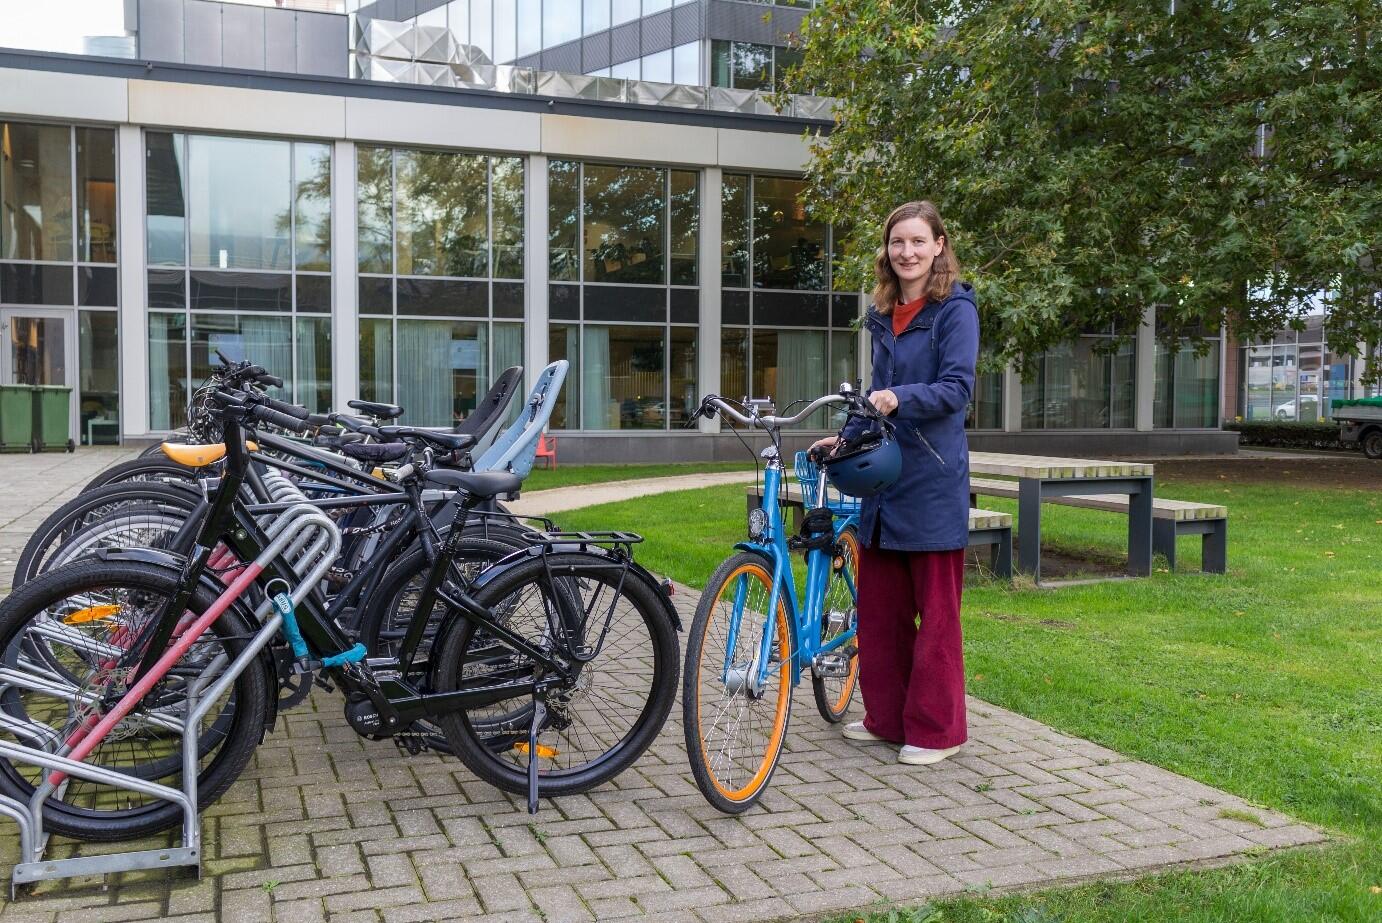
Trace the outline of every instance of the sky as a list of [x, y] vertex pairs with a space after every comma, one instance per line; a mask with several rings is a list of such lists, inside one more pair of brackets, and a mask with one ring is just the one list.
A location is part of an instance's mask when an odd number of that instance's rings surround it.
[[57, 52], [79, 53], [83, 51], [83, 36], [124, 35], [124, 0], [0, 0], [0, 47]]

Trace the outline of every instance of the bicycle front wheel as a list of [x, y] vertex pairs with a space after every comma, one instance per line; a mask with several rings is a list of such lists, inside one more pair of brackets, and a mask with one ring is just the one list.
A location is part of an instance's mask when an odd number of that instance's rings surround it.
[[[856, 528], [848, 527], [842, 531], [837, 543], [826, 588], [820, 638], [822, 647], [857, 628], [857, 596], [859, 551], [860, 547]], [[813, 692], [819, 713], [828, 721], [836, 724], [842, 720], [848, 709], [857, 684], [859, 669], [857, 635], [854, 640], [843, 643], [823, 659], [827, 662], [812, 677]]]
[[[585, 639], [594, 647], [604, 637], [591, 661], [574, 665], [575, 685], [543, 695], [548, 717], [538, 736], [540, 793], [549, 797], [583, 792], [605, 783], [637, 760], [657, 736], [672, 706], [677, 685], [678, 645], [674, 624], [655, 588], [626, 573], [624, 565], [607, 557], [578, 553], [550, 553], [511, 566], [485, 584], [473, 597], [509, 629], [534, 647], [562, 658], [565, 645], [552, 635], [551, 620], [564, 611], [568, 618], [585, 619]], [[533, 711], [532, 696], [518, 696], [438, 718], [452, 750], [478, 777], [502, 790], [519, 794], [527, 792], [528, 738]], [[532, 659], [464, 617], [453, 623], [434, 647], [434, 691], [445, 692], [507, 680], [536, 679], [541, 668]]]
[[[688, 639], [683, 682], [683, 711], [687, 753], [697, 785], [709, 802], [724, 813], [741, 814], [755, 803], [769, 784], [784, 743], [791, 707], [791, 632], [785, 600], [780, 596], [775, 611], [768, 613], [773, 580], [771, 566], [759, 555], [746, 552], [727, 559], [715, 572], [702, 595]], [[771, 631], [765, 683], [760, 681], [764, 631]]]

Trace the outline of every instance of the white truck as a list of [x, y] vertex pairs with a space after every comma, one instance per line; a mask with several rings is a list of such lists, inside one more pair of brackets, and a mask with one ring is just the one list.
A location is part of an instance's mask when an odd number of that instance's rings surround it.
[[1332, 408], [1333, 419], [1341, 425], [1340, 439], [1344, 444], [1359, 443], [1364, 454], [1371, 459], [1382, 459], [1382, 396], [1369, 398], [1335, 401]]

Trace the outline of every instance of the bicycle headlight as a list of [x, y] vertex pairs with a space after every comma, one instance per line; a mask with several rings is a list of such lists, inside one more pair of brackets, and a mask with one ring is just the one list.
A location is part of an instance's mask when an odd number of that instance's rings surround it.
[[757, 540], [762, 537], [767, 527], [768, 521], [768, 517], [766, 511], [761, 508], [753, 508], [749, 513], [748, 522], [748, 529], [750, 538]]

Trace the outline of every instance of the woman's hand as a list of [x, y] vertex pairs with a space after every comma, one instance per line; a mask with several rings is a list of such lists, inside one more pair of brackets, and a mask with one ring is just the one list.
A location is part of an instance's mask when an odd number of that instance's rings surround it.
[[872, 391], [868, 397], [869, 401], [880, 413], [887, 415], [896, 410], [899, 402], [893, 391], [885, 389]]
[[822, 459], [828, 456], [835, 448], [840, 441], [839, 436], [828, 436], [816, 441], [809, 447], [808, 454], [811, 458]]

